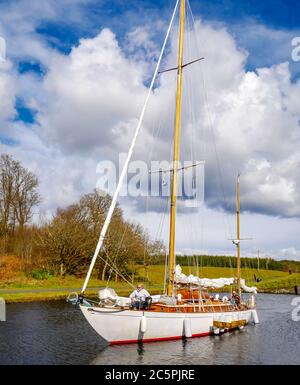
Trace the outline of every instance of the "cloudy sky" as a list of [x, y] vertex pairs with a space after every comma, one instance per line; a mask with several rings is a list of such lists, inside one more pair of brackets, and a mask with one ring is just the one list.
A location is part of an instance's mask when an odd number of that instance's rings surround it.
[[[204, 56], [204, 60], [185, 69], [181, 160], [205, 160], [205, 205], [196, 210], [180, 210], [177, 228], [177, 250], [183, 252], [194, 250], [216, 253], [234, 253], [234, 248], [227, 239], [233, 236], [235, 227], [234, 200], [236, 175], [241, 171], [242, 219], [242, 234], [254, 239], [243, 244], [244, 255], [256, 255], [258, 248], [261, 255], [300, 260], [300, 61], [292, 61], [292, 39], [300, 35], [300, 4], [292, 0], [239, 1], [235, 0], [190, 0], [193, 17], [188, 11], [187, 26], [196, 28], [186, 34], [185, 61]], [[117, 160], [120, 153], [127, 151], [142, 107], [174, 6], [175, 0], [30, 0], [0, 1], [0, 130], [0, 152], [11, 154], [39, 176], [42, 202], [34, 220], [53, 214], [57, 207], [64, 207], [95, 188], [99, 177], [96, 171], [97, 162], [105, 160]], [[171, 153], [171, 138], [174, 109], [174, 73], [160, 75], [148, 109], [134, 155], [134, 160], [168, 160]], [[166, 202], [131, 202], [128, 198], [121, 200], [126, 218], [145, 224], [153, 238], [167, 236]], [[178, 28], [175, 23], [161, 69], [176, 66]], [[6, 57], [4, 61], [4, 40], [6, 45]]]

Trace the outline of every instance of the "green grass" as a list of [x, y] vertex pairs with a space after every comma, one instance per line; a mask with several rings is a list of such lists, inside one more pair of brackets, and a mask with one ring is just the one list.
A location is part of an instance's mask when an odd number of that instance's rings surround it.
[[[77, 278], [73, 276], [67, 276], [63, 278], [59, 277], [54, 277], [52, 276], [47, 279], [42, 280], [38, 280], [30, 278], [26, 278], [24, 274], [22, 274], [13, 282], [0, 282], [0, 297], [4, 298], [7, 303], [37, 301], [57, 299], [66, 299], [67, 295], [76, 288], [78, 292], [83, 284], [85, 278]], [[86, 292], [87, 296], [95, 296], [100, 288], [106, 287], [108, 281], [101, 281], [91, 277]], [[133, 289], [126, 282], [120, 281], [117, 282], [113, 281], [109, 281], [109, 286], [114, 288], [119, 295], [123, 296], [129, 295]], [[162, 288], [161, 284], [153, 282], [146, 286], [153, 294], [161, 292]], [[8, 293], [9, 290], [23, 290], [27, 292], [15, 293]], [[49, 289], [49, 292], [45, 291], [40, 293], [30, 292], [30, 290], [41, 290], [39, 289], [45, 290]], [[62, 289], [51, 293], [52, 289]], [[92, 288], [98, 288], [96, 289], [90, 289]]]
[[[252, 269], [242, 269], [242, 277], [248, 282], [253, 282], [254, 273], [255, 274], [263, 279], [263, 281], [271, 279], [278, 279], [283, 277], [287, 277], [288, 273], [280, 271], [268, 270], [261, 270], [258, 272]], [[199, 276], [207, 278], [218, 278], [225, 277], [223, 278], [234, 277], [236, 274], [236, 270], [231, 268], [215, 267], [203, 267], [199, 269]], [[151, 282], [163, 282], [164, 272], [164, 267], [160, 265], [156, 265], [149, 267], [148, 275]], [[190, 274], [197, 275], [197, 269], [192, 267], [183, 266], [182, 269], [184, 274], [188, 275]], [[144, 272], [143, 268], [140, 269], [140, 275]]]
[[[28, 278], [23, 274], [20, 275], [15, 281], [11, 282], [0, 282], [0, 289], [18, 289], [49, 288], [72, 287], [81, 287], [84, 281], [84, 278], [77, 278], [73, 276], [59, 277], [50, 276], [49, 278], [42, 280], [38, 279]], [[89, 287], [97, 286], [99, 282], [97, 279], [91, 279], [89, 283]]]
[[26, 293], [8, 294], [4, 294], [0, 292], [0, 296], [5, 299], [6, 303], [30, 302], [37, 301], [48, 301], [53, 300], [66, 299], [67, 297], [68, 293], [64, 292], [46, 293], [48, 292], [38, 293]]
[[259, 282], [257, 285], [258, 289], [262, 291], [275, 291], [285, 289], [293, 292], [294, 286], [300, 286], [300, 273], [296, 273], [296, 274], [287, 275], [278, 279], [271, 279], [264, 281]]
[[[246, 284], [250, 286], [256, 286], [259, 291], [273, 292], [284, 289], [293, 292], [295, 285], [300, 286], [300, 273], [290, 275], [286, 272], [273, 270], [258, 270], [243, 268], [242, 271], [242, 278], [246, 279]], [[203, 267], [198, 269], [199, 276], [207, 278], [220, 278], [222, 277], [227, 278], [236, 276], [236, 270], [231, 268], [215, 267]], [[163, 282], [164, 271], [164, 267], [159, 265], [155, 265], [150, 267], [149, 266], [148, 275], [150, 283], [155, 282]], [[192, 274], [197, 276], [197, 269], [194, 267], [182, 266], [183, 273], [187, 275]], [[263, 280], [260, 282], [254, 282], [254, 274]], [[142, 268], [141, 273], [145, 270]]]
[[[8, 283], [0, 282], [0, 296], [4, 298], [7, 302], [21, 302], [60, 299], [65, 299], [69, 292], [73, 289], [81, 287], [84, 279], [71, 276], [67, 276], [64, 278], [51, 276], [47, 279], [42, 280], [30, 279], [26, 278], [23, 273], [13, 282]], [[258, 272], [252, 269], [242, 269], [242, 276], [248, 285], [256, 285], [260, 291], [271, 292], [275, 292], [283, 289], [292, 291], [295, 285], [300, 286], [300, 273], [290, 275], [286, 272], [270, 270], [261, 270]], [[155, 265], [148, 268], [148, 277], [149, 281], [145, 283], [146, 288], [153, 294], [161, 292], [163, 288], [164, 266], [159, 265]], [[199, 269], [199, 276], [209, 278], [232, 277], [237, 273], [234, 269], [217, 267], [203, 267]], [[109, 286], [114, 288], [119, 295], [128, 295], [133, 289], [125, 282], [120, 282], [110, 281]], [[21, 289], [25, 290], [46, 289], [59, 289], [63, 289], [56, 292], [50, 292], [34, 293], [30, 292], [20, 293], [5, 293], [6, 290], [12, 290]], [[102, 281], [92, 278], [89, 283], [88, 288], [100, 288], [106, 286], [106, 281]], [[197, 275], [197, 269], [184, 266], [182, 271], [187, 275], [192, 274]], [[97, 294], [98, 289], [88, 289], [88, 295], [93, 296]], [[144, 269], [142, 266], [139, 270], [139, 278], [137, 278], [135, 284], [144, 274]], [[254, 282], [253, 278], [254, 274], [262, 278], [262, 281], [258, 283]]]
[[[4, 298], [7, 303], [25, 302], [42, 301], [66, 299], [68, 295], [72, 290], [68, 290], [52, 292], [46, 292], [36, 293], [32, 292], [14, 293], [10, 293], [0, 292], [0, 297]], [[109, 286], [114, 288], [120, 296], [128, 296], [132, 292], [132, 288], [129, 288], [128, 285], [123, 284], [115, 285], [113, 284]], [[106, 283], [102, 281], [98, 281], [98, 289], [87, 289], [85, 293], [87, 298], [93, 298], [98, 296], [98, 290], [105, 287]], [[161, 293], [162, 289], [161, 285], [150, 285], [146, 288], [153, 294], [157, 294]]]

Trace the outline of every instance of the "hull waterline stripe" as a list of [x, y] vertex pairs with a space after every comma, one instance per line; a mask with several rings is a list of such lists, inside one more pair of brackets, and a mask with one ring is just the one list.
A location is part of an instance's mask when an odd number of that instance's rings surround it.
[[[121, 340], [113, 341], [109, 342], [110, 345], [123, 344], [138, 343], [155, 342], [173, 340], [177, 340], [185, 338], [184, 336], [172, 336], [168, 337], [152, 338], [151, 338], [139, 340], [138, 339], [134, 340]], [[199, 333], [193, 334], [191, 338], [198, 337], [202, 337], [207, 336], [213, 334], [210, 332], [206, 332], [204, 333]]]

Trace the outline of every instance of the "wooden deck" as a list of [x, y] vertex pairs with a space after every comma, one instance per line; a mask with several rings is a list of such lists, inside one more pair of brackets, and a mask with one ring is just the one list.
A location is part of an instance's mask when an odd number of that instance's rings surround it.
[[191, 303], [181, 303], [174, 305], [169, 305], [158, 303], [152, 305], [148, 311], [163, 312], [172, 312], [197, 313], [220, 312], [228, 312], [238, 310], [244, 310], [242, 305], [240, 309], [234, 308], [231, 304], [225, 303], [221, 301], [207, 301], [204, 303], [200, 302], [196, 303], [197, 302]]

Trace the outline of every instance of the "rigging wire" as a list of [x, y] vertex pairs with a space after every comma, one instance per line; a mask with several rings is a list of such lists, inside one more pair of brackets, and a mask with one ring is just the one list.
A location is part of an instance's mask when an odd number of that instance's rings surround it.
[[[196, 135], [196, 129], [201, 131], [201, 126], [199, 123], [199, 116], [196, 116], [198, 111], [194, 102], [196, 99], [196, 88], [193, 81], [195, 72], [197, 70], [197, 66], [191, 68], [185, 72], [185, 96], [184, 101], [186, 112], [187, 121], [185, 129], [188, 134], [183, 137], [187, 139], [183, 143], [190, 155], [191, 162], [196, 162], [196, 152], [195, 145], [197, 142], [198, 135]], [[191, 244], [190, 249], [194, 250], [199, 247], [199, 231], [200, 233], [200, 248], [203, 248], [203, 216], [202, 214], [203, 206], [202, 204], [194, 210], [189, 209], [193, 218], [197, 221], [195, 226], [184, 226], [189, 228], [189, 236]], [[186, 14], [186, 34], [185, 32], [186, 42], [185, 46], [186, 52], [186, 60], [189, 61], [195, 57], [195, 53], [192, 47], [192, 33], [193, 27], [191, 18], [188, 11]], [[203, 159], [201, 148], [203, 141], [200, 141], [200, 146], [197, 147], [197, 154], [201, 154], [198, 159]], [[189, 259], [189, 265], [195, 265], [195, 257]], [[197, 269], [197, 275], [199, 274], [198, 263], [196, 263]], [[196, 189], [196, 201], [199, 197], [197, 195], [198, 191]], [[194, 175], [190, 175], [193, 181]], [[196, 226], [199, 222], [201, 226]]]
[[[152, 124], [152, 129], [151, 133], [152, 141], [150, 146], [150, 150], [148, 154], [148, 164], [150, 164], [153, 157], [154, 147], [157, 151], [157, 142], [165, 142], [161, 138], [163, 132], [162, 128], [168, 126], [167, 122], [169, 118], [169, 115], [162, 113], [154, 113], [155, 116], [159, 118], [157, 121], [155, 118]], [[158, 214], [160, 218], [156, 233], [154, 238], [154, 242], [159, 241], [162, 237], [164, 225], [165, 220], [169, 205], [169, 197], [166, 198], [158, 196], [157, 195], [156, 199], [160, 199], [162, 203], [162, 213]], [[149, 195], [148, 193], [146, 199], [145, 210], [146, 214], [149, 213]], [[165, 288], [166, 280], [166, 265], [165, 263], [164, 286]], [[160, 179], [157, 187], [160, 188]], [[150, 189], [150, 197], [152, 191]], [[151, 112], [151, 105], [149, 109]], [[144, 249], [144, 254], [146, 251]]]
[[[208, 100], [208, 96], [206, 90], [205, 82], [204, 69], [201, 62], [200, 69], [200, 73], [203, 86], [203, 91], [204, 105], [206, 110], [208, 121], [208, 126], [209, 126], [212, 138], [213, 147], [216, 159], [217, 171], [219, 177], [218, 179], [222, 196], [222, 199], [225, 204], [227, 202], [225, 191], [223, 174], [222, 173], [221, 164], [219, 156], [217, 149], [216, 138], [210, 106]], [[227, 238], [229, 238], [232, 233], [230, 224], [228, 214], [224, 209], [222, 217], [225, 233], [227, 233]], [[189, 0], [187, 0], [188, 7], [187, 7], [194, 27], [194, 31], [196, 31], [196, 25], [195, 21], [190, 5]], [[195, 35], [196, 46], [198, 51], [197, 53], [199, 54], [199, 43], [196, 32]]]
[[142, 123], [144, 116], [154, 85], [164, 51], [169, 37], [170, 31], [172, 27], [174, 18], [179, 4], [179, 0], [177, 0], [175, 7], [168, 29], [159, 58], [157, 64], [145, 102], [142, 110], [140, 116], [134, 135], [131, 145], [129, 149], [125, 163], [121, 173], [119, 181], [115, 192], [112, 199], [111, 205], [109, 209], [108, 213], [101, 231], [97, 245], [91, 262], [89, 268], [87, 275], [82, 288], [81, 293], [84, 293], [88, 283], [97, 258], [101, 249], [102, 245], [116, 205], [118, 196], [122, 186], [125, 176], [127, 172], [129, 162], [131, 158], [134, 148], [136, 139], [137, 139]]
[[[113, 263], [110, 266], [110, 268], [122, 278], [123, 278], [123, 280], [127, 283], [133, 288], [135, 289], [135, 287], [131, 282], [127, 280], [124, 276]], [[105, 260], [99, 253], [98, 257], [104, 262], [105, 262]]]
[[[213, 123], [212, 122], [212, 115], [209, 102], [208, 103], [208, 98], [206, 90], [205, 81], [204, 71], [202, 66], [200, 66], [201, 71], [201, 77], [203, 85], [203, 94], [205, 102], [205, 106], [207, 110], [207, 114], [208, 116], [210, 129], [212, 134], [213, 140], [214, 149], [217, 163], [217, 167], [220, 180], [220, 184], [221, 188], [222, 196], [224, 203], [226, 203], [226, 197], [224, 184], [224, 180], [222, 172], [221, 164], [219, 155], [217, 150], [216, 137]], [[195, 21], [190, 5], [189, 0], [187, 0], [188, 7], [194, 26], [194, 30], [196, 30], [196, 25]], [[197, 49], [199, 50], [199, 43], [197, 38], [197, 34], [195, 32], [195, 37]], [[227, 215], [225, 218], [228, 219]]]
[[[121, 239], [119, 243], [118, 249], [116, 253], [114, 254], [116, 255], [113, 261], [113, 263], [115, 263], [119, 253], [121, 249], [122, 244], [128, 227], [126, 226], [125, 226]], [[106, 287], [108, 287], [108, 283], [109, 283], [111, 276], [111, 271], [112, 273], [111, 269], [109, 275], [106, 285]], [[107, 255], [108, 257], [108, 254]], [[129, 275], [128, 276], [129, 278]]]

